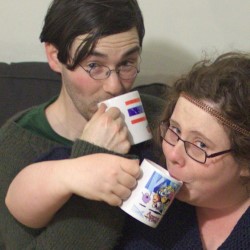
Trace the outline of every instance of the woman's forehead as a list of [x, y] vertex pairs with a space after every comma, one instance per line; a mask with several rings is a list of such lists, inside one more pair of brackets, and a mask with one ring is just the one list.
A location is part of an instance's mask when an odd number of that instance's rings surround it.
[[[180, 96], [177, 101], [175, 108], [173, 112], [173, 115], [177, 116], [181, 116], [178, 118], [183, 118], [187, 119], [188, 117], [193, 120], [196, 121], [197, 124], [201, 124], [205, 123], [209, 121], [211, 123], [218, 123], [217, 119], [211, 115], [201, 108], [194, 104], [188, 100]], [[208, 104], [211, 105], [211, 103]]]
[[[214, 137], [224, 137], [228, 138], [227, 132], [224, 127], [216, 118], [197, 106], [186, 99], [182, 97], [179, 97], [172, 115], [171, 118], [172, 121], [180, 126], [182, 130], [186, 131], [190, 131], [194, 132], [197, 131], [197, 133], [203, 134], [207, 137], [211, 139]], [[211, 105], [211, 103], [208, 104]]]

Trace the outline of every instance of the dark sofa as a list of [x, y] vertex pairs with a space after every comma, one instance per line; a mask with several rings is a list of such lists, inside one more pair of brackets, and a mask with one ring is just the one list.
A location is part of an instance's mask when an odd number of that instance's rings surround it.
[[[58, 94], [61, 86], [60, 75], [53, 72], [45, 62], [21, 62], [19, 63], [13, 63], [9, 64], [5, 63], [0, 63], [0, 106], [1, 110], [0, 115], [0, 127], [11, 116], [19, 111], [44, 102], [49, 99], [49, 98]], [[136, 87], [135, 88], [141, 93], [145, 93], [165, 98], [165, 94], [169, 87], [170, 86], [160, 83], [153, 83]]]

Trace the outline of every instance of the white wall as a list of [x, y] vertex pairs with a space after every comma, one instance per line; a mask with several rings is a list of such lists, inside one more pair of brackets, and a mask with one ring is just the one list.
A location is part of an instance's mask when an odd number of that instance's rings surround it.
[[[191, 66], [195, 62], [203, 57], [205, 53], [213, 57], [220, 53], [226, 52], [230, 50], [242, 50], [246, 52], [250, 51], [250, 0], [153, 0], [138, 0], [144, 15], [146, 30], [146, 36], [144, 42], [142, 59], [141, 72], [138, 77], [137, 84], [161, 81], [169, 81], [179, 75], [186, 72]], [[46, 61], [43, 50], [43, 46], [39, 43], [39, 37], [45, 13], [51, 0], [8, 0], [10, 1], [0, 0], [0, 28], [1, 32], [0, 39], [0, 61], [7, 62], [34, 61]]]

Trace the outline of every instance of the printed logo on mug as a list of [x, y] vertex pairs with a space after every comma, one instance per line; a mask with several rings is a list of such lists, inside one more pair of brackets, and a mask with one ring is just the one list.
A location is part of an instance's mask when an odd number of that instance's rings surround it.
[[129, 139], [132, 145], [137, 144], [150, 139], [152, 138], [152, 136], [145, 113], [143, 107], [140, 96], [138, 91], [133, 91], [107, 100], [100, 103], [105, 103], [107, 107], [108, 108], [112, 107], [116, 107], [119, 108], [122, 113], [124, 117], [125, 122], [128, 128], [129, 134]]
[[155, 228], [159, 223], [168, 209], [181, 187], [183, 182], [176, 179], [170, 176], [168, 171], [157, 164], [147, 159], [144, 159], [141, 165], [142, 176], [138, 181], [136, 188], [132, 192], [131, 196], [121, 205], [121, 209], [136, 219], [151, 227]]

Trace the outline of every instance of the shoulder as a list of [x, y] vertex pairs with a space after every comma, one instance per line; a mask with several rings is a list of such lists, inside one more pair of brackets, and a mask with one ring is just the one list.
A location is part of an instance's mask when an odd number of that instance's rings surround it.
[[165, 101], [160, 98], [151, 95], [145, 94], [140, 94], [143, 106], [143, 108], [150, 126], [152, 130], [155, 126], [158, 126], [160, 119], [161, 116], [165, 107]]
[[133, 90], [137, 90], [140, 94], [143, 105], [146, 115], [151, 115], [155, 116], [161, 114], [165, 107], [166, 103], [166, 97], [168, 92], [171, 87], [169, 85], [161, 83], [150, 83], [152, 84], [147, 84], [138, 86], [134, 88], [133, 89]]
[[145, 109], [148, 108], [152, 107], [156, 108], [157, 107], [161, 108], [165, 107], [165, 103], [167, 103], [162, 98], [158, 97], [148, 94], [147, 94], [141, 93], [143, 94], [140, 94], [143, 105]]

